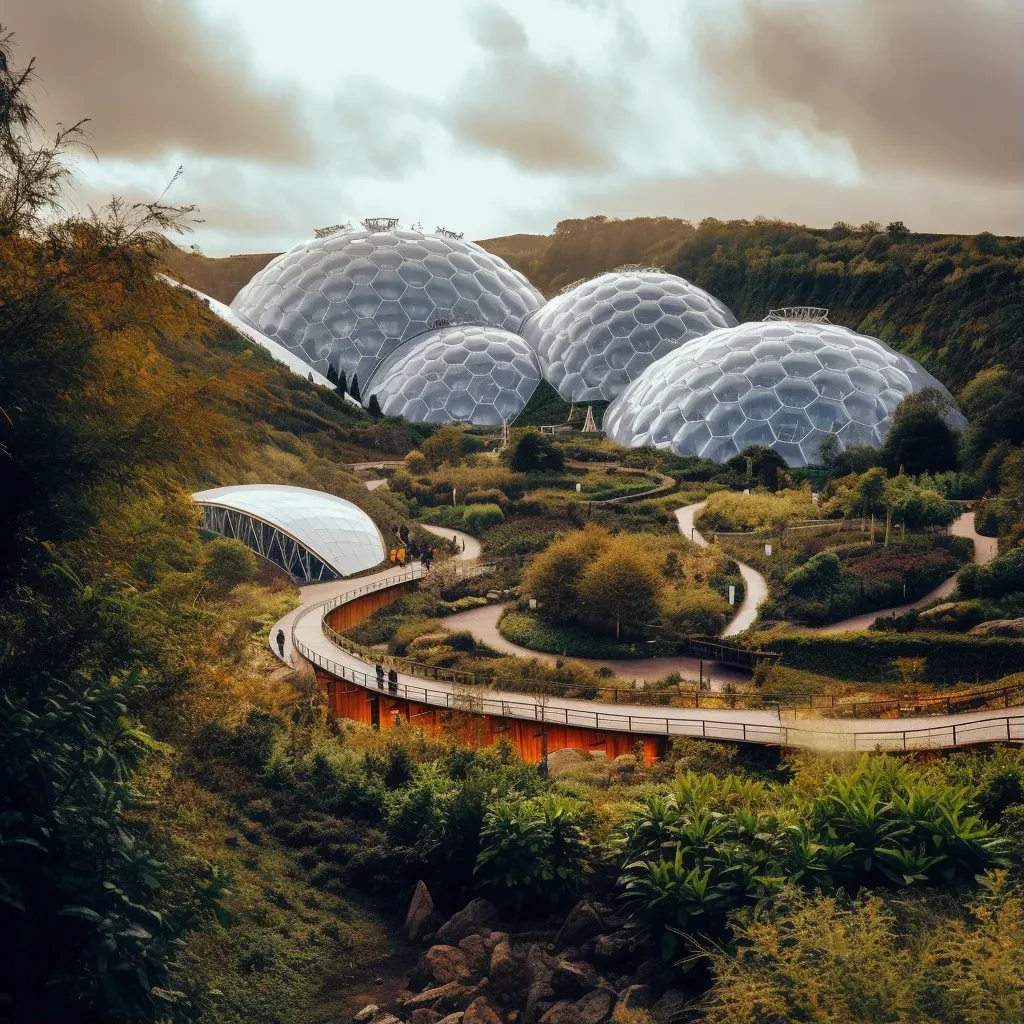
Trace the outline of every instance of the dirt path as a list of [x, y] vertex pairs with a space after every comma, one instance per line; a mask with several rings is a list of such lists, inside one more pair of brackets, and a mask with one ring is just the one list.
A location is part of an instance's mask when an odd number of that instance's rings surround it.
[[[957, 575], [955, 574], [930, 592], [916, 601], [856, 616], [820, 627], [807, 627], [808, 631], [825, 634], [865, 630], [879, 618], [885, 616], [902, 614], [908, 611], [926, 606], [936, 600], [947, 597], [952, 593], [956, 585]], [[997, 541], [993, 538], [982, 537], [975, 530], [974, 512], [965, 512], [950, 526], [950, 534], [971, 539], [974, 544], [973, 562], [977, 564], [985, 564], [998, 554]]]

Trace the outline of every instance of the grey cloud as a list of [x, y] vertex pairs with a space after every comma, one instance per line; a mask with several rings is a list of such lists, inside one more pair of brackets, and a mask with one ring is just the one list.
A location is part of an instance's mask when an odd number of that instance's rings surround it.
[[778, 119], [848, 139], [863, 166], [878, 170], [905, 167], [1002, 182], [1020, 181], [1024, 168], [1024, 61], [1020, 56], [1024, 33], [1024, 6], [1017, 0], [839, 0], [835, 3], [785, 4], [763, 0], [743, 0], [740, 32], [723, 21], [703, 39], [703, 65], [722, 82], [734, 100]]
[[523, 26], [502, 7], [494, 3], [486, 3], [474, 9], [470, 17], [470, 30], [477, 43], [485, 49], [497, 53], [521, 51], [527, 49], [528, 41]]
[[626, 119], [624, 85], [610, 77], [593, 78], [571, 64], [550, 64], [528, 51], [492, 57], [485, 66], [468, 73], [443, 118], [455, 137], [466, 143], [502, 154], [521, 167], [533, 171], [603, 172], [617, 165], [615, 130]]
[[375, 174], [385, 177], [396, 177], [422, 163], [423, 155], [420, 131], [423, 120], [433, 118], [436, 114], [428, 104], [414, 97], [402, 95], [371, 79], [354, 79], [346, 82], [343, 94], [334, 104], [334, 128], [326, 161], [332, 168], [347, 174]]
[[261, 159], [279, 162], [300, 162], [311, 153], [311, 142], [302, 126], [296, 97], [286, 92], [261, 88], [232, 51], [230, 41], [203, 25], [190, 2], [163, 3], [150, 0], [5, 0], [2, 20], [14, 31], [20, 59], [36, 56], [42, 88], [36, 90], [39, 112], [44, 124], [71, 123], [87, 116], [94, 146], [101, 155], [146, 159], [177, 149], [198, 153]]
[[671, 216], [698, 221], [710, 215], [721, 219], [752, 219], [759, 215], [821, 227], [843, 220], [856, 224], [872, 220], [884, 223], [902, 219], [912, 231], [971, 234], [986, 230], [1005, 235], [1024, 235], [1024, 208], [1016, 185], [968, 182], [918, 175], [880, 178], [849, 188], [831, 182], [751, 172], [739, 174], [690, 178], [634, 179], [612, 189], [579, 191], [572, 202], [572, 212], [558, 211], [556, 216], [602, 214], [625, 217], [650, 215]]

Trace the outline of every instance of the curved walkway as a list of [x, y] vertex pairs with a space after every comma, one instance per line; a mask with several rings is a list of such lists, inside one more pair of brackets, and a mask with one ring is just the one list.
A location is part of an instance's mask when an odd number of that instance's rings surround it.
[[[768, 588], [764, 577], [751, 567], [741, 562], [736, 561], [745, 585], [745, 593], [738, 609], [721, 634], [722, 637], [735, 636], [752, 625], [756, 618], [758, 606], [768, 597]], [[700, 546], [709, 546], [709, 542], [695, 529], [694, 520], [699, 510], [704, 506], [704, 501], [678, 509], [675, 513], [680, 531], [686, 537]]]
[[[856, 616], [820, 627], [807, 627], [808, 631], [825, 634], [865, 630], [880, 617], [901, 614], [914, 609], [921, 608], [939, 599], [947, 597], [954, 591], [957, 579], [956, 573], [930, 592], [916, 601]], [[973, 560], [975, 564], [984, 564], [992, 560], [998, 552], [997, 539], [983, 537], [975, 531], [975, 512], [964, 512], [950, 527], [950, 534], [971, 539], [974, 544]]]
[[[806, 747], [825, 750], [924, 749], [969, 745], [982, 742], [1024, 742], [1024, 715], [995, 710], [915, 719], [818, 720], [791, 727], [767, 710], [653, 708], [641, 705], [607, 705], [596, 702], [463, 687], [399, 673], [397, 696], [439, 708], [451, 708], [500, 716], [641, 735], [692, 736], [737, 742]], [[322, 608], [328, 601], [322, 597], [311, 600], [292, 621], [291, 638], [305, 657], [332, 674], [376, 691], [372, 665], [333, 645], [322, 632]], [[367, 577], [341, 582], [340, 595], [355, 593], [374, 583], [383, 586], [409, 571], [395, 568]]]

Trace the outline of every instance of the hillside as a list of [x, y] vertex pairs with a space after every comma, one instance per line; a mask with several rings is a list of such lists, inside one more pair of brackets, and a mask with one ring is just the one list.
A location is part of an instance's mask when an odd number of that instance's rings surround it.
[[[550, 235], [518, 234], [482, 240], [481, 244], [524, 273], [548, 298], [565, 286], [625, 264], [660, 265], [695, 282], [725, 301], [741, 320], [759, 320], [771, 308], [787, 305], [820, 305], [829, 309], [834, 322], [878, 336], [921, 362], [957, 392], [980, 370], [993, 365], [1020, 365], [1024, 353], [1024, 242], [985, 233], [974, 237], [913, 234], [896, 224], [888, 231], [873, 223], [856, 228], [839, 223], [825, 230], [770, 220], [720, 222], [710, 218], [697, 225], [674, 218], [612, 219], [597, 217], [561, 221]], [[170, 247], [164, 260], [176, 277], [228, 303], [249, 276], [270, 260], [273, 254], [208, 258]]]

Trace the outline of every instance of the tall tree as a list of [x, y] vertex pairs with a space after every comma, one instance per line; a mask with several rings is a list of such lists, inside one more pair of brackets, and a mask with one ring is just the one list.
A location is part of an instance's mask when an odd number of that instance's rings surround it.
[[357, 374], [354, 374], [349, 389], [350, 396], [356, 401], [361, 401], [361, 397], [359, 387], [358, 378]]
[[957, 433], [948, 425], [945, 418], [949, 410], [949, 401], [935, 389], [928, 388], [909, 396], [896, 408], [891, 426], [881, 449], [881, 462], [892, 474], [902, 470], [911, 475], [949, 471], [957, 468], [959, 440]]
[[346, 373], [342, 368], [338, 373], [338, 378], [336, 388], [337, 392], [341, 395], [346, 394], [348, 386]]

